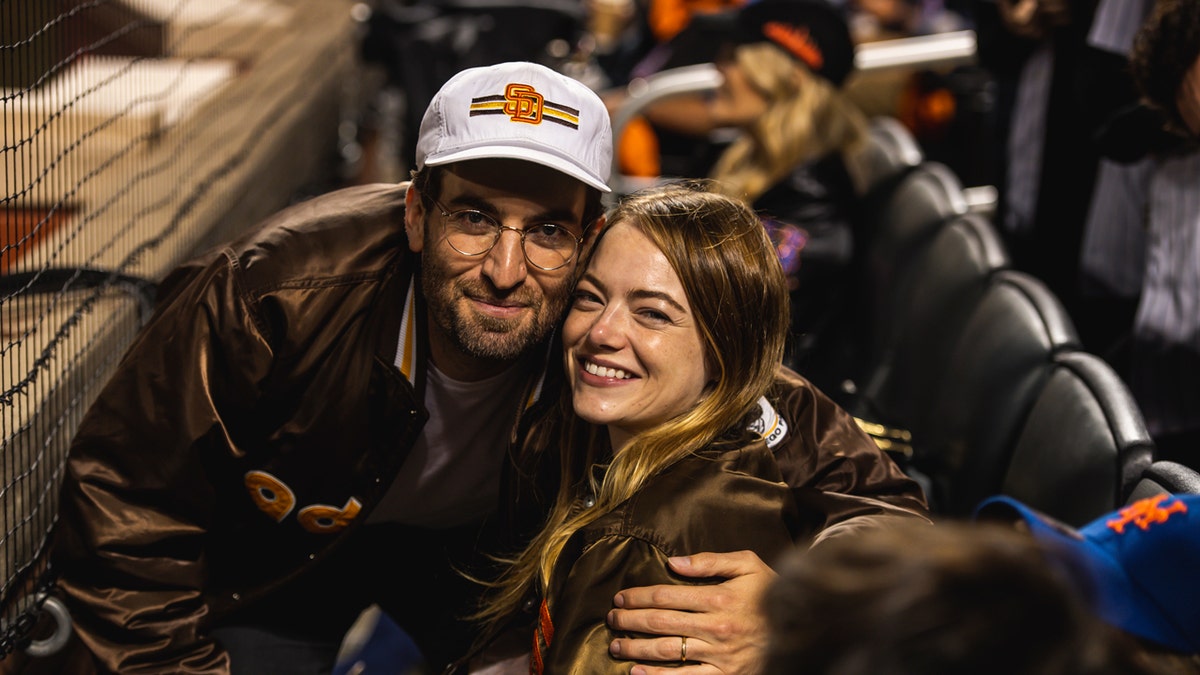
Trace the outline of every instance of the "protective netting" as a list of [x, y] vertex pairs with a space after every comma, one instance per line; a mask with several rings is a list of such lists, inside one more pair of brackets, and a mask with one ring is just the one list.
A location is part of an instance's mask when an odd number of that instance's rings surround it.
[[0, 0], [0, 323], [0, 425], [0, 659], [21, 640], [51, 575], [44, 555], [57, 510], [57, 494], [69, 442], [81, 418], [149, 312], [156, 283], [186, 257], [273, 212], [321, 172], [336, 145], [339, 114], [355, 64], [353, 2], [341, 0]]

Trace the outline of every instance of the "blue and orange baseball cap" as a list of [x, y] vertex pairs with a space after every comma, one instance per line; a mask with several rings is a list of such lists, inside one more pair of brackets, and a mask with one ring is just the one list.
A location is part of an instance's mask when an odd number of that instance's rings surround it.
[[1000, 496], [984, 500], [975, 511], [976, 521], [997, 521], [1024, 522], [1035, 537], [1051, 547], [1074, 556], [1093, 576], [1084, 587], [1090, 587], [1096, 611], [1104, 621], [1127, 632], [1178, 652], [1192, 654], [1200, 653], [1200, 580], [1195, 576], [1200, 569], [1200, 495], [1178, 495], [1160, 494], [1134, 503], [1092, 521], [1079, 529], [1072, 528], [1012, 498]]

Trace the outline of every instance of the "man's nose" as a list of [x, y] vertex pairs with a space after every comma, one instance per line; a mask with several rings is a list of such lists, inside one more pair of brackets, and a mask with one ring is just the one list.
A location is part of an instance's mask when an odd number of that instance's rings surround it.
[[504, 290], [519, 286], [525, 279], [528, 274], [522, 240], [521, 231], [506, 227], [501, 230], [498, 240], [484, 258], [483, 272], [496, 288]]

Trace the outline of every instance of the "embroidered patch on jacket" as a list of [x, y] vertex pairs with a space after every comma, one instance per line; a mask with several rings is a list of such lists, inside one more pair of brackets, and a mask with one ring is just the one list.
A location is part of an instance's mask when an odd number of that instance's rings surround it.
[[788, 431], [787, 421], [780, 415], [765, 397], [759, 397], [759, 416], [748, 426], [749, 430], [758, 434], [764, 438], [768, 447], [773, 449], [781, 443]]
[[530, 85], [515, 83], [507, 84], [504, 95], [492, 95], [473, 98], [469, 110], [470, 116], [487, 115], [507, 115], [511, 121], [533, 124], [539, 124], [543, 121], [553, 122], [574, 129], [579, 129], [579, 110], [560, 103], [548, 101]]
[[[297, 499], [293, 490], [280, 479], [268, 472], [259, 470], [252, 470], [244, 473], [244, 484], [255, 506], [277, 522], [282, 523], [297, 506]], [[306, 530], [315, 534], [333, 534], [345, 529], [361, 512], [363, 506], [357, 498], [350, 496], [342, 507], [324, 504], [316, 504], [305, 506], [296, 513], [297, 522]]]
[[265, 471], [257, 470], [247, 471], [244, 477], [244, 483], [255, 506], [277, 522], [282, 522], [294, 508], [296, 502], [294, 493], [288, 486], [275, 476]]

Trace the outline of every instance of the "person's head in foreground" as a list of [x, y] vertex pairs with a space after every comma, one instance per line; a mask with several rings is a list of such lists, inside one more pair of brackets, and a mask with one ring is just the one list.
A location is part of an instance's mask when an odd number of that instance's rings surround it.
[[[753, 434], [746, 427], [781, 363], [788, 324], [787, 288], [780, 264], [756, 215], [743, 202], [707, 191], [707, 183], [689, 182], [655, 188], [628, 196], [612, 212], [581, 270], [562, 332], [564, 366], [568, 379], [558, 406], [530, 441], [531, 446], [562, 453], [562, 481], [545, 527], [515, 564], [488, 616], [504, 617], [518, 605], [525, 591], [548, 580], [553, 564], [570, 535], [634, 494], [648, 479], [690, 453], [717, 445], [746, 443]], [[595, 507], [579, 511], [576, 498], [585, 490], [595, 496]], [[602, 473], [591, 470], [599, 464], [607, 467]]]
[[602, 216], [601, 193], [610, 191], [605, 183], [611, 167], [611, 129], [608, 114], [597, 95], [581, 83], [538, 64], [514, 62], [462, 70], [439, 90], [424, 115], [416, 151], [416, 168], [406, 200], [406, 228], [411, 249], [422, 254], [422, 286], [426, 294], [434, 337], [430, 344], [436, 364], [449, 375], [462, 375], [469, 367], [490, 363], [506, 365], [551, 332], [566, 306], [573, 273], [587, 245], [590, 232]]
[[764, 601], [769, 627], [767, 675], [802, 673], [814, 675], [1013, 675], [1122, 675], [1170, 672], [1141, 663], [1135, 644], [1099, 619], [1091, 607], [1086, 568], [1073, 556], [1061, 555], [1040, 541], [1005, 524], [946, 523], [935, 525], [901, 525], [828, 540], [807, 551], [798, 550], [778, 567], [779, 577]]
[[712, 103], [718, 116], [746, 132], [720, 157], [711, 174], [731, 194], [743, 194], [752, 202], [801, 162], [817, 159], [836, 151], [852, 151], [864, 137], [866, 123], [860, 111], [841, 94], [840, 88], [853, 69], [854, 47], [842, 13], [825, 0], [758, 0], [747, 4], [738, 12], [738, 27], [733, 50], [716, 64], [725, 78]]

